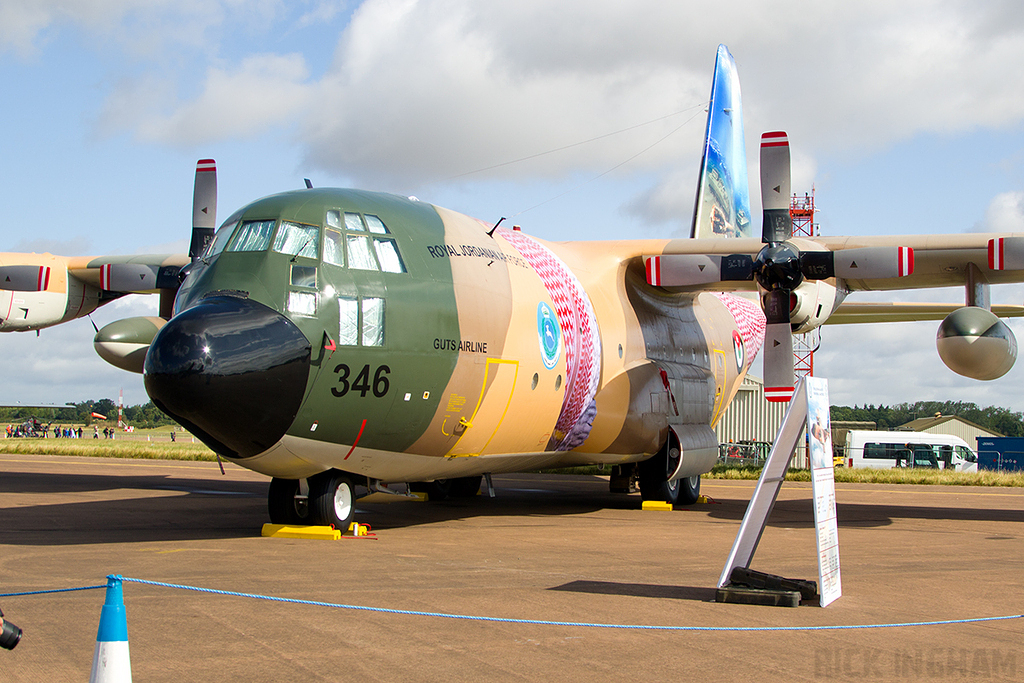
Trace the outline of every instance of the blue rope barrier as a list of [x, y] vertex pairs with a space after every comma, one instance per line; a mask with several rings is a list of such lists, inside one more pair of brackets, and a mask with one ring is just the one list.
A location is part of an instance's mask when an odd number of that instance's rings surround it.
[[[730, 627], [646, 625], [640, 624], [617, 624], [494, 617], [386, 608], [271, 596], [176, 584], [115, 575], [107, 577], [125, 582], [211, 594], [239, 597], [275, 602], [398, 615], [430, 617], [470, 621], [532, 625], [577, 627], [611, 629], [664, 631], [742, 632], [826, 631], [831, 630], [857, 630], [980, 623], [1020, 619], [1024, 618], [1024, 614], [991, 617], [880, 624], [830, 625], [816, 626]], [[91, 590], [105, 588], [107, 584], [93, 586], [0, 594], [0, 597], [10, 597]]]
[[82, 591], [107, 588], [105, 583], [101, 585], [89, 586], [60, 589], [55, 589], [35, 591], [31, 591], [8, 593], [0, 594], [0, 597], [9, 597], [34, 595]]
[[459, 620], [534, 625], [579, 627], [632, 630], [743, 632], [758, 631], [811, 631], [868, 629], [976, 623], [1018, 619], [1024, 618], [1024, 614], [993, 617], [901, 623], [860, 625], [792, 626], [768, 627], [715, 627], [613, 624], [492, 617], [375, 607], [288, 598], [197, 587], [120, 576], [116, 576], [120, 581], [213, 594], [249, 598], [282, 603], [299, 604], [397, 615], [433, 617]]

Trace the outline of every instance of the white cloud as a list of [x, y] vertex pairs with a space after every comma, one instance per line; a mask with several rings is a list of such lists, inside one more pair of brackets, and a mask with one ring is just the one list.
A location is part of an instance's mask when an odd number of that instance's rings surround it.
[[238, 138], [251, 138], [275, 126], [286, 126], [311, 104], [311, 94], [306, 82], [308, 72], [302, 55], [253, 54], [246, 57], [236, 69], [209, 68], [201, 92], [193, 101], [180, 104], [173, 101], [173, 84], [148, 77], [125, 83], [111, 95], [99, 120], [100, 129], [108, 135], [125, 127], [133, 128], [139, 140], [189, 147]]
[[[37, 52], [46, 33], [67, 26], [86, 28], [93, 36], [102, 36], [125, 45], [147, 46], [148, 51], [164, 44], [161, 40], [153, 41], [156, 36], [175, 36], [176, 42], [189, 35], [201, 34], [210, 26], [223, 21], [222, 6], [236, 3], [201, 2], [197, 0], [5, 0], [0, 6], [0, 52], [7, 48], [26, 57]], [[123, 31], [125, 25], [130, 25], [133, 31]]]
[[1017, 191], [1000, 193], [993, 198], [985, 213], [984, 222], [978, 227], [985, 232], [1024, 232], [1024, 192]]
[[[742, 73], [750, 165], [755, 169], [757, 132], [784, 127], [798, 143], [793, 180], [809, 187], [817, 168], [815, 155], [827, 150], [865, 155], [924, 131], [944, 133], [1010, 125], [1024, 118], [1024, 72], [1007, 66], [1024, 62], [1024, 13], [1017, 3], [917, 0], [900, 4], [871, 0], [856, 5], [832, 0], [811, 4], [794, 0], [718, 4], [557, 0], [531, 0], [512, 5], [461, 0], [365, 0], [337, 39], [334, 62], [325, 69], [295, 53], [275, 53], [270, 39], [284, 24], [302, 28], [315, 16], [328, 23], [343, 11], [340, 3], [307, 4], [297, 16], [286, 18], [278, 3], [267, 0], [245, 12], [233, 2], [215, 3], [216, 12], [189, 3], [146, 15], [164, 18], [161, 35], [150, 41], [180, 50], [189, 33], [216, 37], [203, 51], [215, 56], [201, 72], [128, 73], [110, 93], [101, 118], [107, 132], [128, 126], [138, 138], [178, 147], [255, 136], [273, 129], [293, 130], [308, 161], [325, 172], [378, 188], [412, 187], [572, 144], [680, 110], [707, 99], [714, 51], [719, 38], [730, 45]], [[680, 119], [496, 169], [464, 181], [557, 177], [604, 172], [663, 137]], [[684, 135], [673, 135], [627, 165], [621, 172], [691, 173], [704, 126], [700, 116]], [[228, 52], [224, 26], [254, 34], [251, 53]], [[106, 10], [114, 19], [141, 25], [140, 10], [126, 0]]]
[[[1015, 0], [979, 3], [957, 0], [776, 2], [666, 3], [656, 0], [526, 0], [514, 4], [466, 0], [366, 0], [330, 41], [335, 58], [329, 63], [281, 38], [301, 29], [336, 20], [348, 6], [342, 3], [305, 3], [296, 10], [279, 1], [9, 0], [0, 4], [0, 50], [27, 54], [49, 46], [64, 26], [83, 27], [102, 52], [124, 58], [95, 79], [106, 101], [96, 116], [108, 136], [127, 129], [134, 138], [177, 149], [284, 132], [324, 174], [378, 189], [409, 188], [565, 146], [683, 110], [707, 99], [715, 47], [725, 41], [737, 59], [742, 79], [753, 211], [757, 212], [757, 137], [761, 130], [786, 129], [794, 143], [793, 188], [808, 188], [819, 175], [818, 158], [827, 151], [866, 156], [924, 132], [948, 134], [1019, 125], [1024, 118], [1024, 6]], [[984, 383], [961, 380], [941, 365], [932, 343], [937, 322], [859, 328], [856, 335], [826, 327], [819, 365], [869, 401], [917, 400], [916, 387], [891, 381], [893, 372], [920, 378], [922, 391], [1001, 396], [1019, 380]], [[689, 225], [703, 116], [618, 171], [621, 177], [652, 179], [622, 199], [626, 214], [652, 224], [676, 221], [681, 231]], [[626, 160], [678, 126], [687, 115], [448, 183], [455, 187], [492, 182], [501, 187], [592, 177]], [[66, 373], [103, 377], [88, 343], [71, 342], [89, 323], [80, 321], [42, 333], [86, 354], [61, 367], [43, 354], [34, 362], [41, 381], [24, 383], [23, 391], [40, 391]], [[1023, 192], [996, 195], [985, 216], [986, 230], [1021, 229]], [[32, 358], [32, 337], [8, 334], [20, 343], [12, 358]]]
[[[95, 332], [88, 318], [81, 318], [58, 326], [41, 330], [38, 337], [34, 332], [6, 333], [1, 338], [5, 360], [18, 368], [18, 372], [8, 371], [0, 391], [0, 404], [26, 404], [75, 402], [91, 399], [109, 398], [116, 401], [120, 389], [124, 389], [126, 404], [133, 405], [148, 402], [141, 375], [125, 372], [106, 363], [93, 350], [92, 340]], [[126, 296], [93, 312], [92, 317], [98, 327], [119, 319], [135, 316], [157, 315], [158, 296]]]

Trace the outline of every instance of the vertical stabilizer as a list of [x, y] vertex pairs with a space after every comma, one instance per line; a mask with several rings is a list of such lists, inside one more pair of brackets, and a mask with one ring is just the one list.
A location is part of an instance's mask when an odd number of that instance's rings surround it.
[[725, 45], [719, 45], [711, 94], [705, 138], [691, 233], [691, 237], [701, 238], [716, 237], [753, 237], [750, 215], [748, 181], [742, 119], [740, 88], [735, 62]]

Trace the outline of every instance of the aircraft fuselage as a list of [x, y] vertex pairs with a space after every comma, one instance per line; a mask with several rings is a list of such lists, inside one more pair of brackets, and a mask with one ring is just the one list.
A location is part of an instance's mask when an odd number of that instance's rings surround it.
[[712, 426], [733, 396], [761, 341], [756, 324], [740, 327], [736, 318], [761, 315], [756, 304], [729, 295], [664, 293], [646, 284], [641, 253], [659, 253], [668, 241], [546, 243], [515, 230], [497, 230], [458, 213], [392, 195], [346, 190], [318, 189], [284, 193], [253, 202], [227, 220], [201, 262], [197, 262], [178, 295], [174, 316], [155, 338], [146, 361], [146, 385], [153, 399], [222, 455], [246, 467], [280, 478], [300, 479], [331, 468], [383, 481], [417, 481], [585, 463], [623, 463], [643, 460], [663, 447], [672, 429], [683, 448], [677, 478], [708, 472], [718, 454]]

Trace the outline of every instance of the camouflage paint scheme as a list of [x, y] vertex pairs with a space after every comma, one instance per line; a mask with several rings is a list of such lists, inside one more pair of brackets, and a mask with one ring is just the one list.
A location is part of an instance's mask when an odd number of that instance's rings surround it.
[[[332, 468], [387, 481], [419, 481], [569, 464], [636, 462], [661, 449], [672, 426], [683, 443], [682, 477], [708, 472], [718, 454], [711, 427], [732, 398], [760, 344], [756, 319], [764, 319], [754, 303], [729, 300], [756, 322], [742, 331], [720, 294], [668, 294], [646, 284], [641, 255], [660, 252], [670, 241], [549, 244], [515, 231], [497, 230], [461, 214], [402, 197], [350, 190], [312, 189], [280, 194], [254, 202], [226, 221], [226, 231], [243, 221], [274, 220], [323, 227], [328, 210], [379, 217], [394, 238], [407, 272], [360, 270], [268, 249], [258, 252], [223, 251], [196, 265], [178, 296], [177, 310], [184, 310], [208, 293], [234, 289], [275, 310], [286, 311], [289, 291], [316, 292], [316, 315], [286, 314], [312, 344], [312, 362], [304, 399], [287, 434], [266, 452], [235, 460], [244, 466], [277, 477], [299, 479]], [[574, 329], [588, 321], [558, 316], [560, 349], [547, 356], [541, 342], [541, 313], [560, 308], [551, 290], [552, 274], [538, 273], [552, 267], [557, 281], [576, 279], [583, 318], [589, 310], [592, 344], [587, 388], [578, 390], [574, 442], [556, 428], [571, 406], [573, 378], [583, 374], [584, 354], [565, 345], [585, 345]], [[380, 346], [336, 345], [340, 324], [337, 297], [374, 297], [385, 301], [384, 343]], [[285, 286], [295, 265], [316, 268], [315, 288]], [[356, 374], [365, 367], [361, 392]]]

